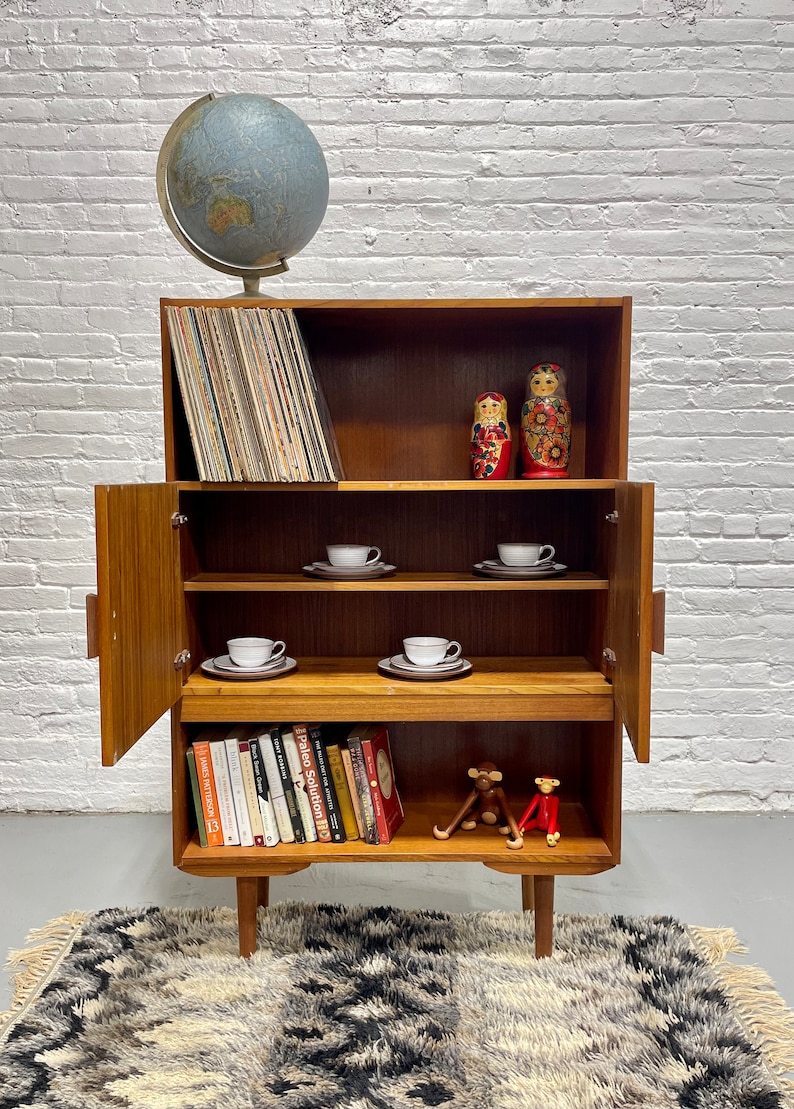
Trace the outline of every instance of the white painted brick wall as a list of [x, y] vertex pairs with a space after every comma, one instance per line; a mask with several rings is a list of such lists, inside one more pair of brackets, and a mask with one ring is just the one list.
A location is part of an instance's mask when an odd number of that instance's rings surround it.
[[84, 658], [83, 596], [94, 586], [92, 485], [162, 479], [157, 301], [161, 295], [217, 295], [237, 291], [232, 280], [217, 280], [173, 241], [156, 204], [154, 171], [159, 144], [176, 114], [205, 91], [260, 91], [284, 101], [312, 125], [326, 152], [333, 182], [329, 211], [319, 234], [272, 290], [277, 294], [331, 296], [632, 295], [635, 299], [630, 475], [657, 482], [657, 580], [668, 591], [668, 650], [656, 664], [651, 767], [626, 766], [626, 805], [639, 809], [791, 810], [794, 806], [794, 592], [793, 470], [794, 196], [794, 7], [786, 0], [240, 0], [2, 0], [3, 68], [0, 78], [0, 481], [0, 626], [0, 804], [10, 809], [111, 810], [168, 808], [167, 732], [162, 722], [113, 770], [99, 767], [97, 667]]

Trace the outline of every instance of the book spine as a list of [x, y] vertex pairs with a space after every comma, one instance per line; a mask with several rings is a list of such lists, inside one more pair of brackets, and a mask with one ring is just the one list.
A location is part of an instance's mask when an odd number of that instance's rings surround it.
[[332, 842], [345, 842], [346, 835], [333, 781], [327, 759], [320, 728], [309, 726], [309, 736], [313, 749], [317, 765], [320, 782], [327, 810]]
[[341, 748], [341, 756], [347, 781], [349, 793], [359, 837], [366, 841], [366, 831], [357, 787], [353, 770], [350, 752], [346, 745]]
[[295, 843], [295, 834], [270, 732], [266, 731], [259, 738], [259, 744], [272, 802], [278, 826], [280, 840], [285, 843]]
[[271, 741], [284, 796], [286, 800], [294, 836], [294, 841], [299, 844], [305, 842], [305, 837], [302, 822], [298, 810], [290, 772], [280, 727], [274, 725], [270, 730]]
[[239, 740], [233, 737], [228, 737], [224, 740], [226, 747], [226, 751], [234, 805], [237, 820], [240, 845], [244, 847], [253, 846], [254, 840], [248, 810], [248, 806], [240, 761]]
[[199, 841], [201, 847], [208, 847], [208, 842], [199, 786], [194, 751], [189, 747], [186, 752], [186, 758], [195, 818]]
[[364, 757], [361, 748], [361, 739], [351, 736], [348, 741], [352, 764], [365, 827], [365, 837], [368, 844], [379, 844], [379, 836]]
[[270, 847], [276, 846], [280, 841], [279, 829], [275, 811], [269, 788], [262, 754], [258, 738], [252, 738], [249, 744], [259, 808], [262, 819], [265, 846]]
[[263, 823], [259, 805], [249, 741], [239, 740], [238, 745], [240, 765], [254, 846], [263, 847], [265, 843]]
[[347, 841], [357, 840], [360, 836], [355, 818], [340, 748], [338, 744], [329, 744], [326, 748], [326, 755], [337, 798]]
[[224, 845], [229, 846], [239, 845], [240, 840], [234, 805], [232, 789], [224, 740], [214, 740], [209, 743], [213, 770], [217, 789], [219, 809], [224, 836]]
[[306, 786], [307, 793], [319, 842], [331, 842], [331, 834], [326, 806], [312, 744], [309, 739], [308, 730], [305, 725], [293, 725], [293, 732]]
[[369, 740], [365, 737], [361, 742], [361, 746], [374, 812], [375, 819], [378, 831], [378, 839], [380, 844], [388, 844], [391, 838], [384, 810], [383, 803], [373, 751]]
[[192, 748], [194, 754], [208, 844], [208, 846], [221, 846], [225, 843], [219, 812], [218, 797], [215, 782], [209, 745], [208, 741], [196, 741]]
[[292, 731], [285, 731], [282, 737], [288, 764], [297, 807], [300, 816], [306, 842], [316, 842], [318, 838], [303, 772], [297, 749], [297, 745]]

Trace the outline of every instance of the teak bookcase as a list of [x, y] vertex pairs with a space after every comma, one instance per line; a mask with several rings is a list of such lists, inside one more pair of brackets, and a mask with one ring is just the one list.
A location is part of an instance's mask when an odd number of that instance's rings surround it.
[[[601, 873], [620, 862], [622, 726], [641, 762], [649, 760], [651, 650], [662, 650], [663, 594], [652, 593], [653, 486], [627, 481], [630, 299], [443, 301], [277, 301], [294, 309], [333, 418], [347, 477], [334, 484], [209, 484], [198, 479], [164, 325], [163, 345], [166, 483], [96, 488], [98, 594], [89, 605], [90, 640], [100, 660], [103, 763], [112, 765], [170, 708], [172, 715], [173, 845], [175, 866], [195, 875], [236, 877], [241, 954], [256, 949], [256, 905], [267, 904], [268, 878], [331, 862], [475, 861], [522, 878], [523, 906], [536, 909], [537, 954], [551, 952], [554, 875]], [[361, 843], [201, 849], [192, 825], [185, 749], [207, 722], [387, 721], [406, 821], [388, 847]], [[574, 422], [569, 480], [472, 480], [468, 445], [475, 396], [490, 389], [507, 395], [517, 458], [519, 417], [528, 369], [542, 359], [565, 367]], [[484, 758], [497, 763], [516, 818], [535, 792], [534, 777], [546, 773], [560, 778], [562, 839], [553, 850], [538, 831], [512, 852], [494, 827], [457, 832], [445, 843], [432, 838], [432, 825], [449, 821], [470, 788], [466, 770]], [[460, 641], [475, 670], [463, 680], [419, 684], [380, 677], [375, 666], [410, 634], [440, 634]], [[299, 669], [279, 680], [239, 683], [205, 678], [199, 668], [202, 659], [224, 652], [227, 638], [246, 633], [284, 639]], [[471, 567], [507, 540], [550, 542], [570, 571], [562, 578], [528, 582], [478, 579]], [[327, 542], [376, 543], [398, 570], [394, 577], [364, 582], [322, 582], [302, 576], [301, 565], [324, 556]], [[243, 299], [191, 303], [252, 305]]]

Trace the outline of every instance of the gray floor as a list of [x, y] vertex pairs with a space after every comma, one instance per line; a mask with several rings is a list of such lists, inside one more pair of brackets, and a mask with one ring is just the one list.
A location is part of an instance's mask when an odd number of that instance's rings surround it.
[[[789, 1006], [794, 1008], [794, 956], [790, 939], [794, 930], [794, 815], [645, 814], [625, 817], [623, 863], [610, 873], [584, 878], [559, 878], [555, 905], [559, 912], [669, 914], [686, 923], [734, 927], [749, 950], [746, 961], [765, 967]], [[23, 946], [26, 932], [71, 909], [156, 905], [190, 906], [234, 904], [234, 883], [226, 879], [197, 879], [174, 870], [170, 858], [170, 818], [166, 815], [7, 815], [0, 817], [0, 952]], [[297, 875], [271, 880], [271, 898], [420, 907], [452, 912], [520, 908], [520, 881], [474, 864], [376, 864], [315, 866]], [[0, 1012], [8, 1005], [8, 975], [0, 975]]]

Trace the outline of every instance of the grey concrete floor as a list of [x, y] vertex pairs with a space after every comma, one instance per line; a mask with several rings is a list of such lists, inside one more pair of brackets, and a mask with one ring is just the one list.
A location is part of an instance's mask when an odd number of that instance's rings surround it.
[[[557, 879], [556, 910], [563, 913], [670, 914], [685, 923], [733, 927], [750, 950], [744, 960], [767, 970], [789, 1007], [794, 1008], [794, 815], [644, 814], [624, 817], [623, 863], [607, 874]], [[22, 946], [28, 931], [71, 909], [91, 910], [107, 907], [234, 905], [235, 888], [233, 880], [194, 878], [172, 868], [169, 815], [5, 815], [0, 820], [0, 954]], [[491, 871], [478, 864], [372, 864], [316, 865], [299, 874], [271, 880], [271, 901], [292, 900], [392, 905], [455, 912], [520, 908], [520, 879]], [[9, 975], [0, 974], [0, 1012], [9, 1005]]]

